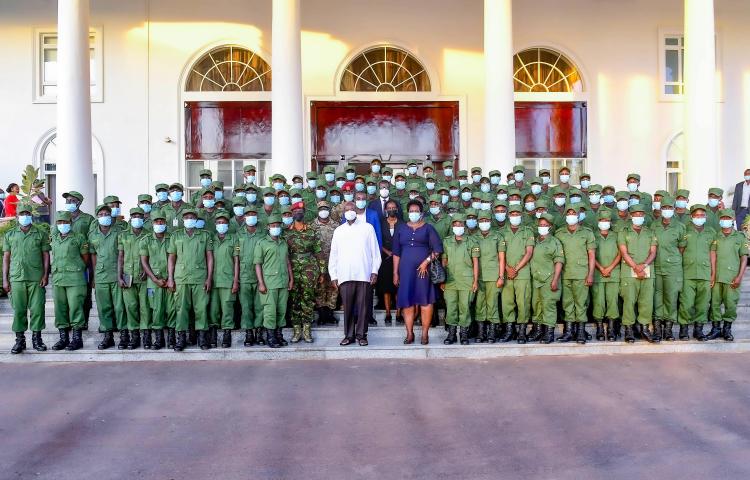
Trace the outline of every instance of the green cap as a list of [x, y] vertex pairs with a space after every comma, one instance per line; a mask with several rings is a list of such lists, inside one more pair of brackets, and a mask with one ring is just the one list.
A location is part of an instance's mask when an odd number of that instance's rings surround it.
[[78, 192], [74, 191], [70, 191], [62, 194], [63, 198], [68, 199], [66, 198], [71, 197], [75, 198], [81, 202], [85, 199], [84, 198], [82, 194]]
[[56, 220], [59, 221], [64, 221], [71, 222], [72, 220], [71, 212], [65, 211], [59, 211], [57, 212], [56, 213]]
[[413, 191], [420, 192], [421, 190], [421, 186], [419, 183], [413, 182], [408, 184], [407, 189], [409, 191]]
[[317, 172], [314, 172], [310, 171], [306, 173], [306, 178], [309, 180], [315, 180], [319, 177], [318, 176]]
[[591, 193], [596, 192], [600, 193], [602, 190], [602, 186], [598, 184], [591, 184], [588, 190], [590, 194]]
[[238, 196], [234, 196], [231, 200], [231, 201], [232, 206], [243, 206], [247, 204], [247, 201], [245, 197]]
[[604, 208], [603, 208], [598, 211], [597, 219], [602, 220], [611, 220], [612, 216], [612, 211], [608, 209]]
[[645, 213], [645, 208], [643, 205], [639, 204], [635, 204], [635, 205], [629, 207], [629, 212], [631, 213], [640, 212]]
[[543, 197], [538, 199], [535, 202], [535, 207], [538, 208], [549, 208], [550, 203], [549, 202], [546, 198]]
[[132, 215], [137, 214], [145, 215], [145, 213], [143, 209], [139, 207], [134, 207], [129, 210], [129, 213], [132, 217]]
[[508, 212], [509, 214], [514, 212], [523, 213], [522, 207], [519, 205], [512, 205], [508, 207]]
[[224, 186], [224, 182], [222, 181], [218, 181], [218, 180], [212, 182], [211, 187], [215, 189], [216, 190], [223, 190]]
[[528, 182], [530, 184], [541, 184], [541, 179], [538, 177], [531, 177]]
[[253, 213], [257, 213], [259, 209], [258, 206], [252, 205], [246, 205], [244, 209], [244, 214]]
[[214, 217], [215, 219], [220, 218], [224, 218], [228, 220], [232, 219], [231, 218], [231, 213], [224, 209], [219, 209], [215, 212]]
[[717, 196], [722, 197], [724, 192], [722, 189], [714, 187], [709, 189], [708, 192], [709, 195], [713, 195]]
[[118, 196], [112, 195], [108, 195], [110, 196], [106, 196], [103, 200], [103, 203], [107, 204], [114, 203], [121, 203], [121, 202]]
[[322, 169], [323, 174], [330, 173], [336, 174], [335, 169], [333, 166], [327, 166]]
[[615, 193], [615, 199], [619, 201], [620, 200], [629, 200], [630, 196], [630, 192], [626, 191], [619, 191]]
[[292, 210], [290, 206], [286, 205], [287, 206], [281, 206], [279, 209], [279, 213], [282, 215], [287, 213], [291, 214]]
[[317, 202], [317, 207], [318, 209], [325, 208], [330, 210], [331, 208], [330, 202], [323, 200]]
[[690, 212], [691, 214], [698, 210], [701, 210], [706, 211], [706, 209], [705, 205], [701, 204], [695, 204], [690, 207]]
[[212, 173], [210, 169], [201, 169], [199, 173], [199, 176], [207, 176], [212, 177]]
[[541, 176], [547, 174], [545, 175], [550, 175], [550, 170], [548, 169], [543, 169], [539, 170], [538, 174], [541, 178]]
[[111, 209], [108, 205], [104, 204], [101, 204], [97, 206], [95, 210], [95, 214], [98, 214], [103, 209], [109, 210], [111, 213]]
[[17, 207], [16, 208], [17, 214], [21, 213], [22, 212], [32, 212], [33, 210], [33, 203], [26, 200], [22, 200], [17, 203]]
[[446, 209], [449, 210], [459, 210], [460, 208], [460, 204], [457, 202], [448, 202], [446, 206]]
[[627, 180], [632, 179], [630, 178], [637, 180], [639, 183], [641, 179], [641, 178], [639, 174], [635, 173], [629, 173], [625, 180]]
[[462, 213], [455, 213], [451, 218], [451, 222], [465, 222], [466, 218], [466, 215]]
[[498, 170], [491, 170], [488, 174], [489, 177], [496, 176], [501, 176], [501, 172]]
[[485, 210], [481, 210], [478, 214], [478, 219], [481, 220], [485, 219], [487, 220], [491, 220], [493, 216], [491, 211]]
[[435, 194], [430, 194], [428, 200], [430, 202], [434, 202], [441, 203], [442, 201], [441, 195]]
[[472, 216], [476, 217], [477, 215], [477, 210], [473, 208], [468, 208], [464, 210], [464, 213], [467, 218], [470, 216]]
[[184, 191], [184, 187], [181, 183], [177, 182], [175, 182], [171, 184], [170, 183], [169, 190], [177, 190]]
[[155, 186], [155, 191], [168, 190], [169, 190], [169, 185], [165, 183], [160, 183], [156, 185]]
[[267, 222], [268, 225], [275, 223], [282, 223], [281, 216], [282, 215], [277, 214], [273, 214], [268, 217]]
[[581, 173], [579, 176], [580, 179], [587, 178], [590, 180], [591, 179], [591, 175], [588, 173]]
[[183, 217], [188, 214], [198, 215], [198, 212], [193, 208], [186, 208], [182, 210], [181, 215]]
[[666, 190], [658, 190], [654, 192], [654, 196], [659, 196], [666, 197], [670, 195]]
[[151, 202], [153, 201], [153, 197], [149, 194], [140, 194], [142, 195], [138, 195], [137, 200], [139, 202]]
[[507, 201], [500, 200], [496, 200], [493, 204], [492, 207], [493, 209], [500, 206], [501, 207], [505, 207], [506, 209], [508, 208], [508, 204]]
[[678, 189], [675, 194], [675, 198], [683, 197], [685, 198], [689, 198], [690, 194], [690, 191], [686, 189]]
[[668, 196], [663, 196], [660, 202], [662, 204], [659, 206], [663, 207], [666, 206], [670, 207], [674, 207], [675, 205], [675, 200], [671, 197], [667, 195]]
[[551, 214], [547, 213], [543, 214], [542, 214], [537, 221], [543, 219], [545, 220], [552, 225], [554, 225], [555, 221], [553, 216]]
[[525, 170], [524, 166], [522, 165], [515, 165], [513, 168], [513, 173], [524, 172]]
[[481, 174], [482, 170], [482, 168], [477, 166], [473, 166], [475, 167], [472, 167], [470, 171], [471, 171], [472, 174], [476, 172]]
[[155, 221], [160, 219], [166, 221], [166, 215], [161, 211], [163, 210], [156, 210], [156, 211], [152, 213], [150, 217], [152, 221]]
[[729, 217], [733, 219], [735, 219], [735, 212], [731, 209], [721, 209], [719, 213], [719, 217]]
[[246, 173], [248, 173], [252, 171], [257, 171], [257, 169], [255, 165], [245, 165], [243, 168], [243, 172]]

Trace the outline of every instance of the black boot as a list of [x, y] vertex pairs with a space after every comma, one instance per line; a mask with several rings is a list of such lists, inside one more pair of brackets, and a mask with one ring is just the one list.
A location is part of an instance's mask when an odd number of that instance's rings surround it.
[[127, 350], [132, 350], [136, 349], [140, 347], [140, 330], [135, 329], [130, 331], [130, 341], [127, 346]]
[[222, 348], [230, 348], [232, 343], [232, 333], [231, 329], [225, 329], [223, 330], [222, 341], [222, 345], [221, 343]]
[[595, 335], [597, 340], [599, 341], [603, 341], [605, 340], [605, 336], [603, 323], [601, 320], [597, 320], [596, 323], [596, 330]]
[[255, 343], [255, 337], [254, 330], [252, 329], [246, 329], [245, 335], [244, 346], [246, 347], [253, 346]]
[[211, 348], [217, 348], [218, 346], [218, 328], [215, 326], [211, 326], [213, 327], [209, 327], [208, 334], [208, 340]]
[[633, 330], [634, 336], [637, 340], [642, 338], [642, 325], [638, 323], [633, 324]]
[[74, 351], [83, 348], [82, 335], [82, 329], [73, 329], [72, 333], [72, 337], [66, 349], [68, 351]]
[[269, 348], [280, 348], [281, 346], [277, 341], [276, 339], [274, 330], [269, 329], [265, 329], [265, 330], [266, 337], [265, 342]]
[[197, 345], [197, 333], [193, 326], [191, 325], [188, 330], [187, 337], [187, 346], [193, 346]]
[[176, 333], [176, 338], [173, 349], [180, 352], [186, 348], [187, 344], [187, 336], [186, 331], [180, 331]]
[[283, 335], [283, 331], [282, 327], [277, 327], [275, 330], [275, 337], [276, 341], [280, 347], [284, 347], [288, 346], [288, 342], [284, 339]]
[[176, 329], [174, 328], [168, 328], [167, 339], [167, 348], [174, 349], [176, 344]]
[[32, 333], [32, 347], [37, 351], [42, 352], [47, 350], [47, 346], [43, 343], [41, 331], [37, 331]]
[[582, 345], [586, 343], [587, 339], [586, 324], [585, 322], [578, 322], [577, 325], [578, 325], [576, 335], [576, 341], [577, 343]]
[[624, 328], [624, 341], [627, 343], [633, 343], [635, 342], [635, 338], [633, 328], [634, 327], [630, 325], [626, 325]]
[[659, 343], [662, 339], [663, 335], [662, 334], [662, 322], [659, 320], [654, 320], [653, 323], [652, 333], [652, 337], [655, 343]]
[[460, 344], [463, 345], [468, 345], [469, 343], [469, 331], [468, 327], [464, 327], [462, 325], [459, 329]]
[[525, 323], [518, 325], [517, 336], [517, 343], [520, 344], [524, 344], [527, 342], [527, 338], [526, 331], [527, 327]]
[[573, 334], [573, 322], [565, 322], [564, 325], [563, 332], [561, 336], [557, 338], [558, 342], [566, 343], [571, 341], [574, 339]]
[[25, 332], [16, 332], [16, 340], [14, 345], [11, 350], [11, 354], [19, 354], [23, 352], [26, 348]]
[[537, 323], [533, 323], [531, 331], [528, 333], [527, 338], [528, 342], [532, 343], [534, 342], [538, 342], [544, 335], [542, 326]]
[[698, 340], [701, 341], [706, 341], [707, 339], [703, 331], [703, 324], [696, 322], [694, 324], [693, 334], [693, 338]]
[[616, 340], [614, 320], [612, 319], [607, 319], [607, 340], [610, 341], [614, 341]]
[[141, 332], [143, 348], [146, 349], [151, 349], [152, 347], [152, 343], [151, 330], [149, 329], [142, 329]]
[[119, 342], [117, 348], [120, 350], [125, 350], [130, 342], [129, 330], [125, 329], [124, 329], [120, 331], [120, 337]]
[[448, 334], [444, 341], [445, 346], [446, 345], [451, 345], [457, 342], [457, 326], [453, 325], [448, 325]]
[[712, 322], [712, 327], [710, 331], [706, 336], [706, 340], [714, 340], [722, 336], [721, 322], [717, 322], [716, 321]]
[[724, 321], [723, 326], [722, 335], [725, 341], [732, 341], [735, 339], [734, 338], [731, 331], [732, 326], [732, 322]]
[[496, 341], [497, 333], [497, 324], [489, 322], [487, 326], [487, 330], [486, 335], [487, 339], [487, 343], [493, 343], [493, 345]]
[[685, 341], [689, 340], [689, 326], [686, 324], [680, 324], [679, 327], [679, 334], [678, 336], [680, 341]]
[[392, 326], [393, 321], [391, 315], [386, 315], [384, 319], [384, 322], [386, 326]]
[[646, 341], [650, 343], [659, 343], [661, 339], [657, 339], [655, 335], [650, 331], [649, 326], [649, 325], [645, 324], [647, 325], [641, 325], [640, 331], [641, 333], [641, 338]]
[[487, 338], [486, 337], [486, 326], [485, 322], [479, 322], [478, 320], [477, 325], [477, 334], [475, 338], [475, 343], [482, 343], [486, 342]]
[[503, 343], [507, 343], [511, 341], [515, 338], [516, 334], [516, 328], [515, 323], [507, 323], [505, 326], [506, 328], [504, 333], [500, 340]]
[[664, 321], [663, 324], [663, 331], [662, 329], [663, 335], [663, 340], [668, 341], [673, 341], [675, 340], [672, 329], [673, 329], [673, 322], [669, 321]]
[[202, 330], [198, 331], [198, 336], [197, 343], [201, 350], [206, 350], [210, 349], [210, 345], [208, 337], [209, 336], [209, 332], [205, 330]]
[[267, 335], [265, 334], [264, 333], [264, 327], [258, 327], [256, 330], [255, 338], [256, 342], [257, 345], [262, 346], [266, 345], [266, 339]]
[[69, 344], [69, 340], [68, 329], [59, 329], [59, 340], [51, 348], [56, 351], [62, 350], [66, 348]]
[[541, 329], [542, 331], [542, 336], [540, 339], [540, 343], [545, 344], [550, 344], [554, 342], [554, 338], [555, 326], [542, 325]]
[[163, 328], [154, 329], [154, 341], [152, 345], [152, 350], [159, 350], [164, 347], [164, 333]]
[[97, 348], [100, 350], [105, 350], [115, 345], [114, 337], [112, 331], [104, 332], [101, 342], [98, 344]]

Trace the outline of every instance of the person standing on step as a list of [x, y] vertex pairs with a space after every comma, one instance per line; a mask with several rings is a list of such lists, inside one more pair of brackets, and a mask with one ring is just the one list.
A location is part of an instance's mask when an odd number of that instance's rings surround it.
[[562, 244], [551, 232], [554, 227], [555, 219], [551, 214], [542, 214], [537, 223], [537, 236], [535, 241], [533, 254], [530, 264], [530, 268], [532, 279], [532, 302], [539, 333], [538, 338], [530, 336], [529, 341], [538, 341], [545, 344], [551, 344], [554, 340], [554, 335], [557, 318], [557, 305], [561, 297], [561, 287], [560, 280], [565, 260]]
[[258, 291], [258, 283], [254, 261], [254, 248], [262, 237], [262, 233], [258, 229], [258, 211], [261, 207], [254, 205], [247, 205], [244, 210], [244, 227], [237, 232], [239, 251], [240, 273], [240, 284], [239, 297], [241, 309], [241, 328], [245, 330], [244, 346], [265, 345], [265, 341], [263, 333], [262, 308]]
[[716, 251], [717, 247], [716, 232], [712, 229], [705, 226], [706, 220], [706, 207], [700, 203], [690, 206], [690, 219], [686, 226], [686, 230], [683, 240], [684, 245], [683, 254], [683, 282], [680, 294], [680, 302], [678, 316], [680, 327], [679, 336], [680, 340], [688, 340], [689, 323], [693, 323], [693, 338], [702, 341], [708, 340], [703, 331], [703, 326], [707, 321], [707, 317], [712, 288], [716, 277]]
[[[81, 193], [75, 191], [71, 191], [62, 194], [66, 204], [63, 205], [63, 209], [71, 214], [71, 232], [80, 234], [86, 238], [92, 226], [96, 222], [93, 216], [82, 211], [81, 208], [84, 198]], [[84, 303], [84, 319], [83, 330], [87, 330], [92, 302], [92, 289], [90, 286], [90, 277], [87, 281], [86, 297]], [[55, 235], [58, 233], [54, 228], [50, 234]], [[90, 265], [87, 265], [87, 271], [90, 271]]]
[[[122, 291], [118, 282], [117, 270], [119, 254], [118, 246], [120, 227], [114, 224], [109, 205], [104, 204], [97, 207], [96, 212], [97, 224], [90, 230], [88, 237], [91, 265], [93, 273], [93, 283], [99, 318], [99, 331], [104, 335], [98, 346], [100, 350], [107, 349], [115, 345], [113, 332], [115, 328], [125, 331], [127, 330]], [[127, 344], [121, 342], [121, 348], [125, 348]]]
[[[448, 334], [444, 342], [447, 346], [453, 344], [458, 340], [463, 345], [469, 344], [469, 327], [471, 323], [470, 307], [474, 296], [479, 288], [479, 270], [480, 248], [474, 235], [467, 235], [465, 224], [465, 216], [461, 214], [455, 214], [452, 219], [452, 235], [444, 239], [443, 246], [442, 263], [446, 271], [446, 282], [440, 285], [444, 293], [446, 305], [446, 314], [445, 321], [448, 328]], [[459, 329], [459, 339], [455, 336]], [[426, 332], [423, 331], [423, 339]]]
[[139, 244], [139, 253], [142, 267], [147, 277], [147, 292], [148, 304], [151, 310], [152, 328], [154, 332], [154, 341], [151, 349], [158, 350], [165, 346], [164, 337], [164, 327], [168, 329], [167, 348], [174, 348], [176, 339], [175, 328], [174, 294], [167, 288], [168, 275], [167, 270], [168, 257], [167, 250], [169, 242], [169, 235], [167, 231], [166, 217], [162, 212], [158, 211], [151, 216], [152, 224], [151, 231], [144, 235]]
[[292, 208], [293, 223], [284, 235], [288, 248], [294, 281], [294, 287], [290, 292], [291, 319], [294, 332], [290, 342], [297, 343], [303, 339], [307, 343], [313, 343], [311, 329], [314, 313], [316, 287], [324, 282], [327, 271], [327, 258], [323, 258], [321, 242], [314, 228], [304, 222], [305, 208], [304, 202], [293, 203]]
[[287, 242], [282, 238], [281, 215], [273, 214], [267, 218], [268, 234], [262, 237], [255, 246], [253, 257], [258, 281], [258, 290], [263, 312], [263, 324], [266, 331], [266, 345], [271, 348], [278, 348], [289, 345], [283, 337], [282, 329], [285, 323], [289, 292], [294, 288], [294, 283]]
[[686, 228], [684, 224], [673, 219], [675, 208], [675, 201], [670, 197], [662, 195], [659, 201], [660, 213], [650, 227], [657, 239], [657, 254], [654, 262], [655, 282], [654, 311], [655, 334], [667, 341], [674, 341], [673, 326], [677, 321], [678, 309], [678, 298], [683, 282], [683, 264], [682, 251], [685, 247], [685, 239]]
[[22, 353], [26, 348], [25, 331], [30, 327], [32, 334], [32, 346], [37, 351], [46, 351], [47, 348], [42, 339], [42, 331], [46, 328], [45, 317], [46, 286], [49, 276], [50, 258], [49, 254], [50, 248], [49, 234], [46, 230], [32, 223], [32, 204], [22, 201], [17, 204], [17, 225], [5, 233], [3, 240], [3, 288], [9, 295], [13, 313], [12, 329], [16, 337], [15, 343], [11, 350], [12, 354]]
[[[329, 273], [323, 273], [324, 279], [316, 285], [315, 300], [316, 307], [318, 311], [318, 325], [336, 324], [336, 320], [333, 313], [336, 307], [338, 292], [332, 283]], [[331, 208], [330, 203], [324, 200], [320, 200], [317, 204], [317, 215], [311, 226], [321, 242], [321, 256], [326, 262], [330, 255], [332, 239], [335, 230], [338, 225], [331, 220], [330, 215]]]
[[132, 350], [138, 348], [141, 344], [140, 333], [143, 337], [143, 348], [148, 349], [152, 348], [150, 308], [148, 304], [146, 276], [141, 266], [140, 251], [140, 242], [147, 234], [144, 229], [144, 211], [139, 207], [130, 208], [130, 226], [119, 234], [118, 243], [119, 255], [117, 269], [119, 284], [123, 291], [122, 295], [127, 319], [127, 327], [121, 331], [121, 343], [130, 336], [127, 349]]
[[396, 232], [405, 225], [400, 215], [400, 204], [394, 200], [388, 200], [384, 206], [384, 219], [381, 223], [381, 236], [382, 240], [381, 255], [382, 262], [381, 262], [376, 289], [379, 298], [382, 298], [385, 310], [385, 325], [388, 326], [392, 325], [392, 310], [396, 310], [397, 322], [400, 317], [394, 303], [397, 293], [397, 289], [393, 282], [393, 241], [396, 236]]
[[618, 234], [611, 230], [613, 211], [603, 208], [598, 211], [596, 228], [594, 235], [596, 249], [594, 282], [591, 288], [592, 310], [592, 316], [596, 324], [596, 340], [604, 340], [605, 336], [603, 323], [606, 318], [606, 337], [608, 341], [615, 341], [617, 337], [615, 322], [620, 318], [619, 307], [620, 277], [620, 264], [622, 259], [618, 244]]
[[213, 243], [210, 233], [197, 228], [197, 212], [192, 208], [184, 208], [182, 212], [182, 222], [185, 228], [172, 232], [167, 249], [168, 257], [168, 288], [175, 292], [176, 326], [177, 336], [174, 351], [183, 351], [187, 342], [186, 336], [189, 328], [191, 313], [195, 319], [195, 328], [199, 333], [198, 344], [203, 351], [210, 348], [206, 333], [208, 326], [208, 307], [213, 275]]
[[234, 323], [234, 306], [239, 288], [240, 265], [239, 260], [239, 243], [236, 234], [228, 233], [231, 216], [227, 210], [218, 210], [214, 216], [215, 224], [215, 232], [213, 236], [213, 251], [214, 265], [210, 304], [209, 329], [211, 346], [215, 348], [218, 344], [217, 335], [217, 328], [223, 329], [221, 347], [230, 349], [232, 330]]
[[522, 207], [518, 205], [513, 205], [508, 208], [508, 224], [500, 230], [506, 244], [506, 253], [505, 282], [501, 294], [503, 320], [505, 324], [505, 330], [502, 335], [501, 342], [509, 342], [516, 338], [516, 322], [518, 325], [519, 343], [526, 343], [526, 325], [530, 316], [531, 290], [531, 274], [528, 265], [533, 255], [534, 237], [533, 232], [526, 226], [522, 225], [523, 217]]
[[480, 249], [480, 278], [479, 287], [476, 298], [476, 320], [479, 326], [479, 330], [476, 339], [477, 344], [483, 341], [495, 343], [500, 323], [498, 299], [505, 280], [505, 242], [501, 232], [492, 229], [492, 212], [487, 210], [481, 210], [478, 216], [479, 233], [473, 237]]
[[[52, 346], [53, 351], [65, 349], [71, 351], [83, 348], [82, 331], [85, 322], [84, 311], [84, 303], [88, 286], [87, 277], [87, 270], [89, 263], [89, 248], [87, 239], [83, 234], [72, 232], [72, 214], [68, 211], [58, 211], [56, 215], [56, 226], [57, 234], [52, 236], [51, 246], [52, 264], [51, 269], [54, 289], [55, 324], [59, 331], [59, 341]], [[69, 339], [69, 333], [72, 329], [72, 337]]]
[[[712, 290], [711, 308], [712, 312], [712, 328], [706, 339], [711, 340], [722, 337], [727, 341], [732, 341], [734, 338], [731, 331], [732, 323], [737, 319], [737, 305], [740, 294], [740, 286], [746, 269], [749, 245], [745, 236], [734, 228], [735, 212], [730, 209], [723, 209], [718, 212], [720, 230], [716, 236], [716, 278]], [[722, 313], [722, 304], [725, 308]]]

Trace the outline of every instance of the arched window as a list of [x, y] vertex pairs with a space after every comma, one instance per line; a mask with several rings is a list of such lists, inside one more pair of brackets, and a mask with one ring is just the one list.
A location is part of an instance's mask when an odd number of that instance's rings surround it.
[[517, 53], [514, 57], [514, 92], [539, 92], [543, 93], [550, 92], [558, 93], [583, 92], [582, 80], [578, 70], [573, 62], [561, 53], [547, 48], [532, 48]]
[[391, 46], [384, 45], [371, 48], [356, 56], [347, 66], [341, 79], [340, 86], [340, 91], [373, 92], [424, 92], [431, 91], [431, 83], [424, 66], [418, 60], [405, 50]]
[[675, 135], [670, 142], [667, 148], [666, 155], [666, 188], [673, 196], [680, 187], [683, 161], [684, 157], [685, 141], [683, 131]]
[[269, 64], [254, 52], [238, 46], [226, 45], [212, 49], [197, 60], [191, 69], [187, 80], [186, 91], [203, 92], [231, 91], [235, 92], [260, 91], [271, 91], [271, 69]]

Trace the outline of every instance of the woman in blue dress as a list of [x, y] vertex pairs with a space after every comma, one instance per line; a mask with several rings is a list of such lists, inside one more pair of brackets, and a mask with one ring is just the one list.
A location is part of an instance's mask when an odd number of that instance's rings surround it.
[[432, 225], [425, 223], [423, 217], [423, 204], [413, 199], [407, 204], [408, 221], [404, 227], [396, 230], [392, 241], [393, 263], [393, 283], [398, 287], [397, 300], [397, 308], [402, 309], [407, 335], [403, 344], [410, 344], [414, 342], [413, 326], [418, 307], [422, 322], [422, 335], [421, 344], [426, 345], [429, 341], [428, 335], [433, 312], [433, 305], [436, 299], [435, 286], [431, 283], [428, 271], [430, 262], [435, 258], [439, 257], [443, 250], [442, 243], [437, 232]]

